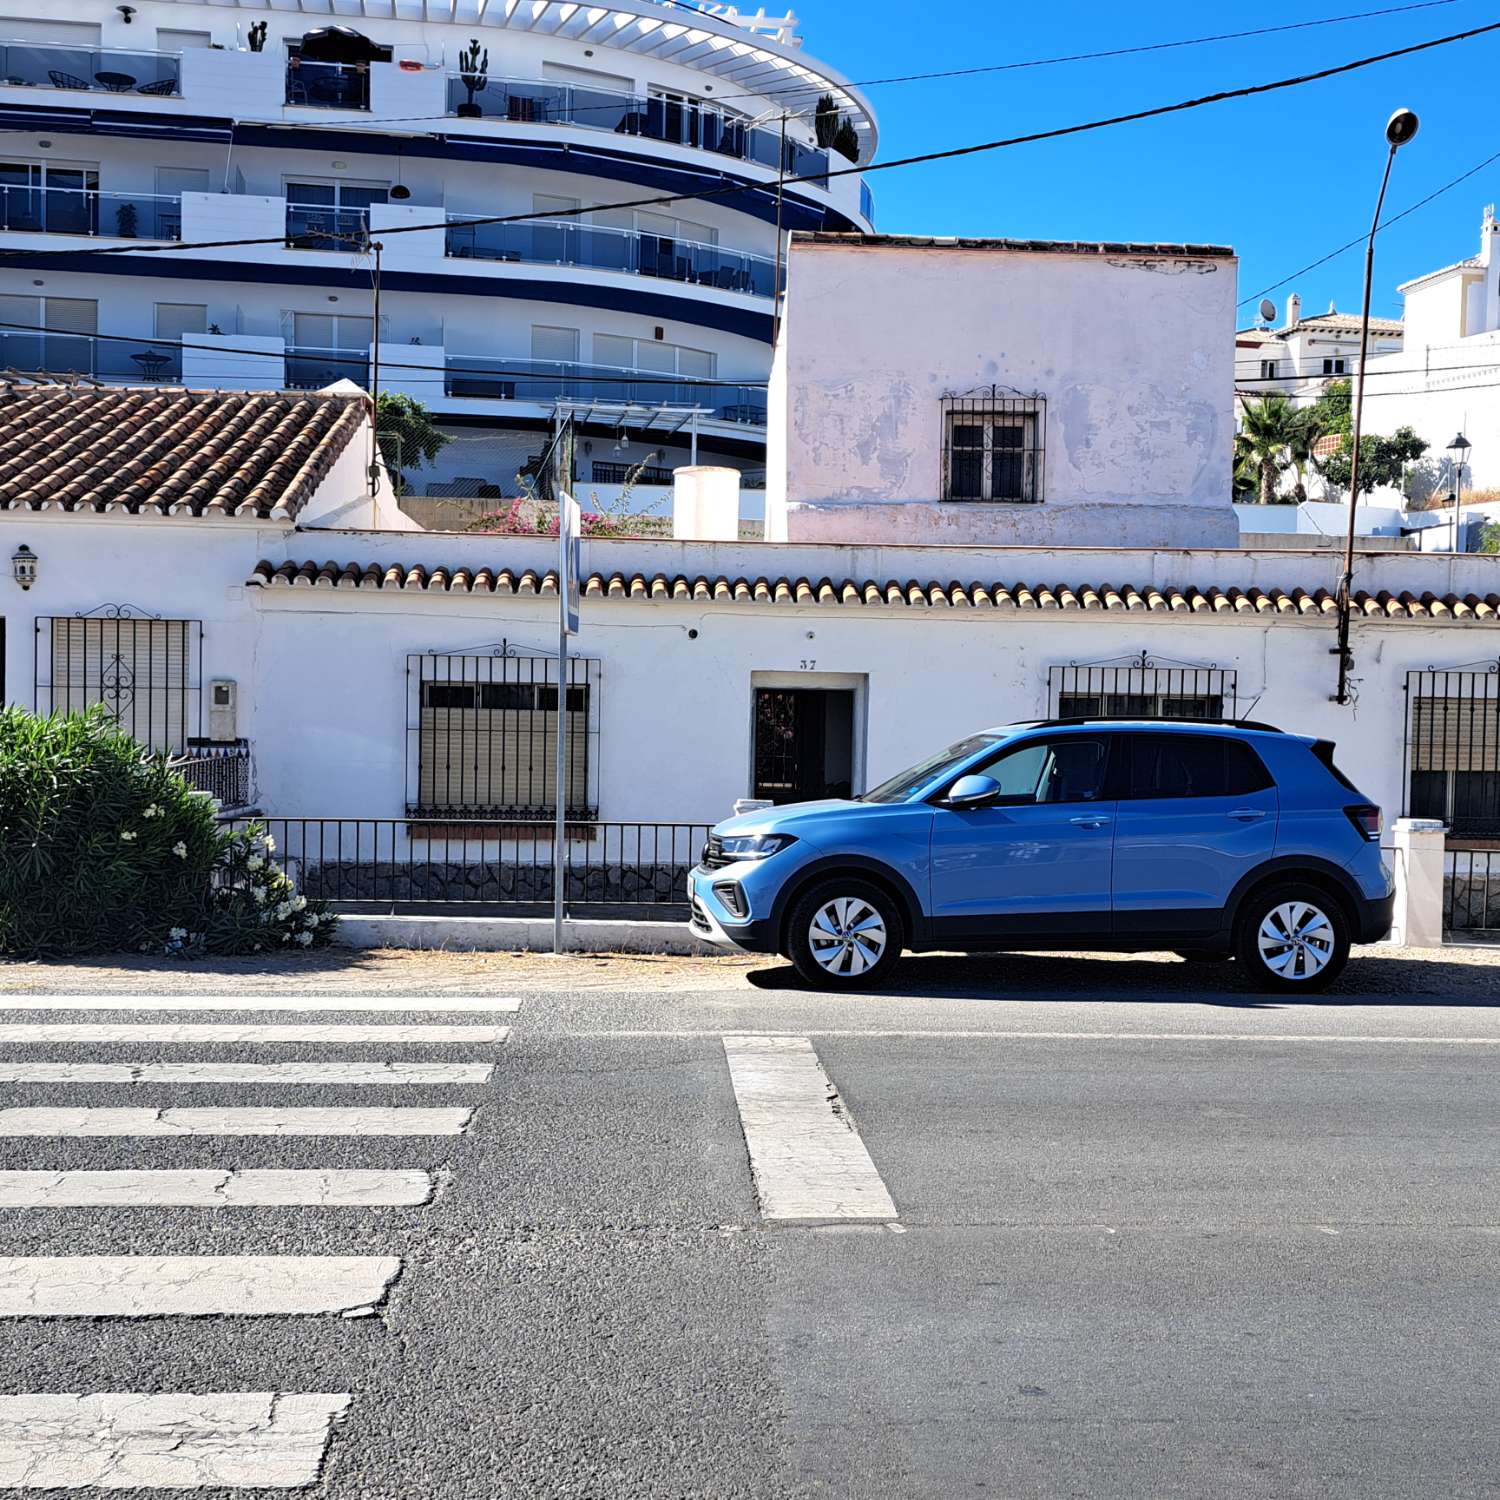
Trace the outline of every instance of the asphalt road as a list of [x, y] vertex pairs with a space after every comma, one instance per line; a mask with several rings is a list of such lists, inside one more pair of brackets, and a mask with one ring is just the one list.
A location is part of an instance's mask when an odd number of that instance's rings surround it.
[[[0, 1082], [0, 1108], [475, 1108], [466, 1134], [416, 1137], [0, 1138], [0, 1170], [426, 1169], [436, 1197], [414, 1206], [0, 1208], [3, 1256], [400, 1256], [402, 1269], [384, 1302], [368, 1316], [0, 1317], [0, 1392], [349, 1392], [314, 1492], [341, 1500], [582, 1496], [1423, 1497], [1500, 1495], [1500, 1321], [1494, 1312], [1500, 1238], [1500, 983], [1461, 959], [1381, 966], [1327, 1001], [1297, 1006], [1239, 994], [1219, 974], [1141, 963], [1017, 960], [997, 972], [942, 960], [910, 964], [893, 996], [806, 997], [776, 970], [683, 969], [649, 989], [629, 970], [612, 986], [595, 966], [517, 967], [517, 1014], [258, 1014], [254, 995], [361, 990], [362, 973], [330, 967], [261, 976], [196, 967], [187, 977], [198, 994], [250, 990], [243, 1012], [8, 1011], [5, 1023], [237, 1022], [510, 1023], [504, 1044], [4, 1044], [0, 1062], [471, 1061], [495, 1065], [488, 1082], [442, 1085]], [[895, 1206], [897, 1222], [768, 1222], [762, 1215], [723, 1034], [807, 1037]], [[26, 986], [181, 992], [184, 970], [107, 977], [29, 968]], [[479, 986], [443, 970], [446, 993], [495, 993], [493, 963]], [[409, 994], [433, 992], [413, 960]], [[205, 1486], [200, 1496], [265, 1493]]]

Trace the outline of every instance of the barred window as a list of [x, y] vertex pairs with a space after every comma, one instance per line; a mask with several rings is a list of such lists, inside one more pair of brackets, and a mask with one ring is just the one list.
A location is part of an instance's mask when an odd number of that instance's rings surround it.
[[1024, 396], [993, 386], [961, 396], [943, 398], [943, 472], [942, 498], [947, 501], [1004, 503], [1038, 503], [1042, 501], [1045, 446], [1045, 404], [1042, 396]]
[[1500, 837], [1500, 670], [1492, 666], [1478, 670], [1429, 671], [1408, 673], [1407, 810], [1411, 816], [1441, 819], [1456, 837]]
[[[407, 661], [414, 720], [409, 725], [414, 751], [407, 810], [420, 817], [442, 814], [535, 820], [553, 815], [556, 807], [558, 705], [557, 664], [553, 657], [486, 655], [416, 655]], [[592, 817], [597, 713], [597, 661], [571, 657], [569, 682], [564, 698], [568, 731], [565, 810], [569, 816]]]
[[1237, 674], [1235, 670], [1155, 659], [1145, 653], [1100, 662], [1055, 666], [1049, 669], [1050, 715], [1060, 718], [1116, 717], [1207, 720], [1231, 719], [1237, 716]]

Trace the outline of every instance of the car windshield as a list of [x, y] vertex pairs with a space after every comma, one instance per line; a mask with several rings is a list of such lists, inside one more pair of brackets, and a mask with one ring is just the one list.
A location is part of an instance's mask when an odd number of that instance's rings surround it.
[[915, 792], [977, 753], [1000, 742], [995, 736], [977, 735], [960, 740], [866, 792], [858, 800], [869, 803], [894, 803], [910, 800]]

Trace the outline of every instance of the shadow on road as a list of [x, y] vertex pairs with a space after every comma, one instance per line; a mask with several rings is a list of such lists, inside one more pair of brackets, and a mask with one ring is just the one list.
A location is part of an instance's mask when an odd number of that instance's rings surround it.
[[[1373, 949], [1355, 956], [1340, 979], [1325, 992], [1299, 996], [1254, 992], [1242, 983], [1234, 963], [1188, 963], [1171, 954], [1099, 955], [1058, 954], [926, 955], [905, 957], [878, 994], [909, 998], [1019, 999], [1075, 1000], [1090, 996], [1115, 1000], [1189, 1000], [1225, 1008], [1274, 1009], [1289, 1005], [1455, 1005], [1500, 1008], [1500, 952], [1476, 948], [1388, 953]], [[764, 990], [796, 990], [804, 986], [789, 963], [749, 970], [748, 983]]]

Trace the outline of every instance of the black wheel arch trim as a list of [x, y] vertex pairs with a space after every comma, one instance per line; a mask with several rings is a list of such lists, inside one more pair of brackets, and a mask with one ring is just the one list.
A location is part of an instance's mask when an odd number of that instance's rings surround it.
[[810, 886], [822, 878], [850, 871], [866, 874], [894, 890], [903, 909], [901, 914], [905, 925], [905, 946], [916, 947], [925, 939], [926, 922], [919, 897], [909, 881], [891, 866], [874, 858], [858, 855], [828, 855], [804, 867], [782, 887], [774, 900], [768, 926], [778, 950], [785, 948], [785, 925], [791, 906]]
[[1359, 931], [1361, 914], [1368, 900], [1347, 870], [1327, 860], [1311, 855], [1277, 856], [1244, 875], [1232, 890], [1225, 906], [1225, 928], [1232, 932], [1238, 923], [1241, 907], [1252, 891], [1274, 877], [1281, 876], [1291, 879], [1300, 875], [1330, 885], [1343, 900], [1343, 913], [1353, 933]]

